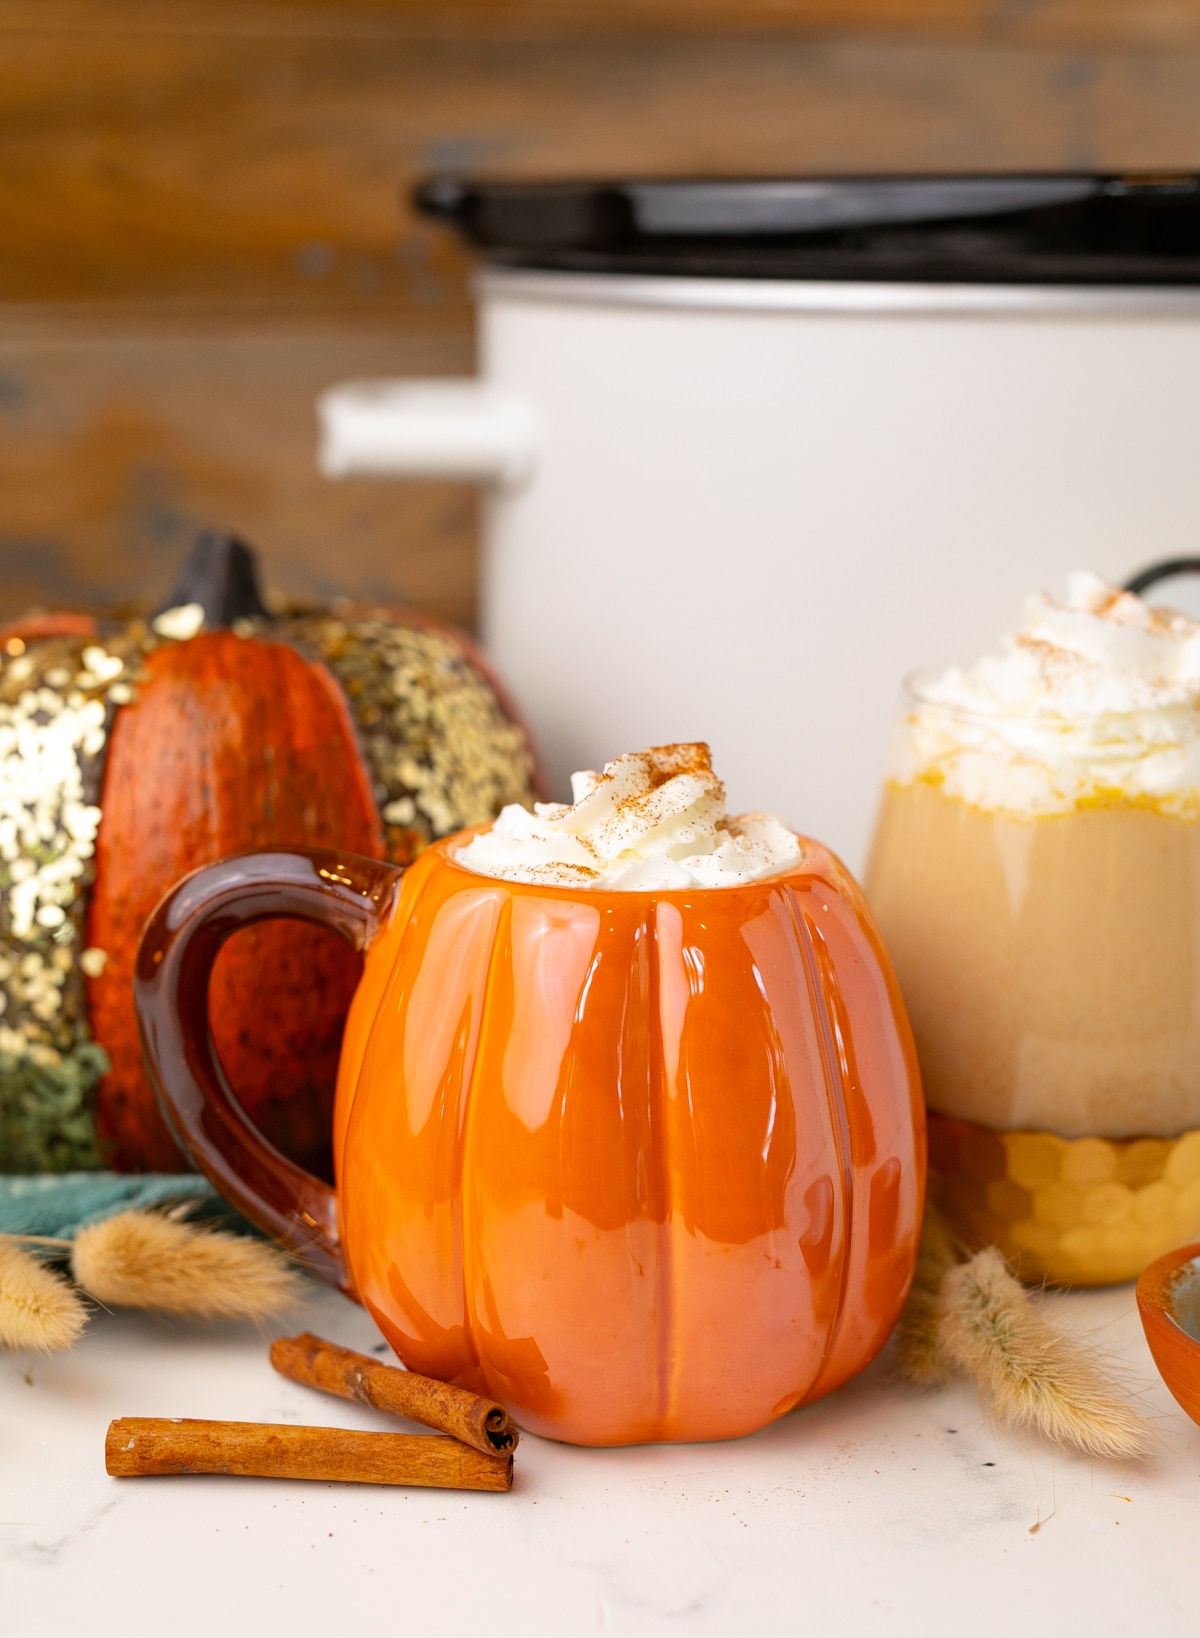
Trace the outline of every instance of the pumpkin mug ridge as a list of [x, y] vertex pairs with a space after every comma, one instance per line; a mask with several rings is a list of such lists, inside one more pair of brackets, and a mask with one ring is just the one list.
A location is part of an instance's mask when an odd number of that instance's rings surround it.
[[[816, 1019], [819, 1027], [827, 1097], [830, 1109], [831, 1128], [842, 1178], [842, 1236], [846, 1243], [850, 1238], [855, 1184], [851, 1136], [845, 1103], [846, 1077], [836, 1044], [838, 1038], [827, 1008], [815, 954], [813, 927], [807, 918], [797, 913], [793, 903], [790, 908], [805, 966]], [[845, 1291], [849, 1270], [848, 1258], [843, 1256], [840, 1266], [837, 1311], [839, 1318], [844, 1310]], [[817, 1378], [819, 1382], [835, 1345], [840, 1324], [835, 1324], [828, 1333]], [[831, 1095], [835, 1085], [843, 1096], [836, 1098]]]
[[[361, 1299], [407, 1366], [498, 1397], [529, 1430], [587, 1445], [727, 1437], [743, 1434], [838, 1386], [872, 1359], [889, 1335], [911, 1281], [923, 1200], [925, 1134], [914, 1051], [894, 978], [861, 893], [831, 853], [807, 840], [799, 864], [734, 887], [631, 891], [546, 887], [480, 875], [454, 861], [461, 836], [436, 843], [403, 872], [343, 854], [248, 854], [194, 874], [163, 902], [149, 924], [138, 962], [138, 1007], [152, 1080], [194, 1159], [247, 1214], [311, 1255], [321, 1273]], [[205, 1013], [203, 979], [223, 937], [245, 920], [283, 913], [331, 922], [367, 953], [344, 1035], [335, 1117], [336, 1194], [269, 1149], [222, 1086]]]

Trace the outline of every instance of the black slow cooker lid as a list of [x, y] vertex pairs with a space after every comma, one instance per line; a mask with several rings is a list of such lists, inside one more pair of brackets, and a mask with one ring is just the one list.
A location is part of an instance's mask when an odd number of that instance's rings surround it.
[[1200, 285], [1200, 177], [1193, 175], [1014, 175], [518, 182], [433, 178], [418, 186], [415, 203], [424, 214], [449, 222], [492, 263], [533, 269], [688, 276], [946, 282]]

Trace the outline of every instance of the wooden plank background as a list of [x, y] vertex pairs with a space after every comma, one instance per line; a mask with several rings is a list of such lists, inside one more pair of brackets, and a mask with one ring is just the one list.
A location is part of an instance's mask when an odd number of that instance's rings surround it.
[[468, 263], [446, 233], [414, 220], [406, 202], [414, 180], [433, 170], [521, 176], [1045, 167], [1200, 168], [1200, 0], [531, 0], [109, 0], [0, 0], [0, 616], [36, 602], [73, 605], [157, 597], [196, 525], [223, 521], [260, 544], [273, 585], [296, 594], [400, 597], [470, 625], [472, 619], [477, 497], [465, 486], [324, 482], [315, 474], [312, 400], [323, 385], [354, 374], [459, 374], [473, 367]]

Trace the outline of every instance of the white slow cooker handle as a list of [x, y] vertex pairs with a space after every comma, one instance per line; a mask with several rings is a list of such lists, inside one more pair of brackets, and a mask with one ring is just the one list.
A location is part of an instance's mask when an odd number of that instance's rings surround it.
[[356, 475], [469, 480], [494, 483], [506, 488], [518, 487], [532, 475], [541, 441], [537, 414], [526, 401], [476, 380], [354, 380], [337, 385], [322, 393], [316, 402], [320, 426], [319, 467], [325, 477], [338, 478]]

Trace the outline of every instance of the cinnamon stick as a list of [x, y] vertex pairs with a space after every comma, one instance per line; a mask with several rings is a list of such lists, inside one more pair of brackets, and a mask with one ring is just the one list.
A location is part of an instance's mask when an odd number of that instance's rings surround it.
[[276, 1340], [270, 1349], [270, 1362], [279, 1373], [298, 1383], [403, 1416], [450, 1435], [489, 1455], [512, 1453], [520, 1437], [504, 1406], [468, 1391], [412, 1372], [401, 1370], [304, 1332], [296, 1337]]
[[449, 1437], [354, 1431], [331, 1428], [182, 1419], [122, 1418], [110, 1422], [105, 1445], [106, 1471], [116, 1477], [136, 1477], [188, 1474], [211, 1474], [446, 1488], [481, 1491], [507, 1491], [512, 1487], [512, 1455], [486, 1455]]

